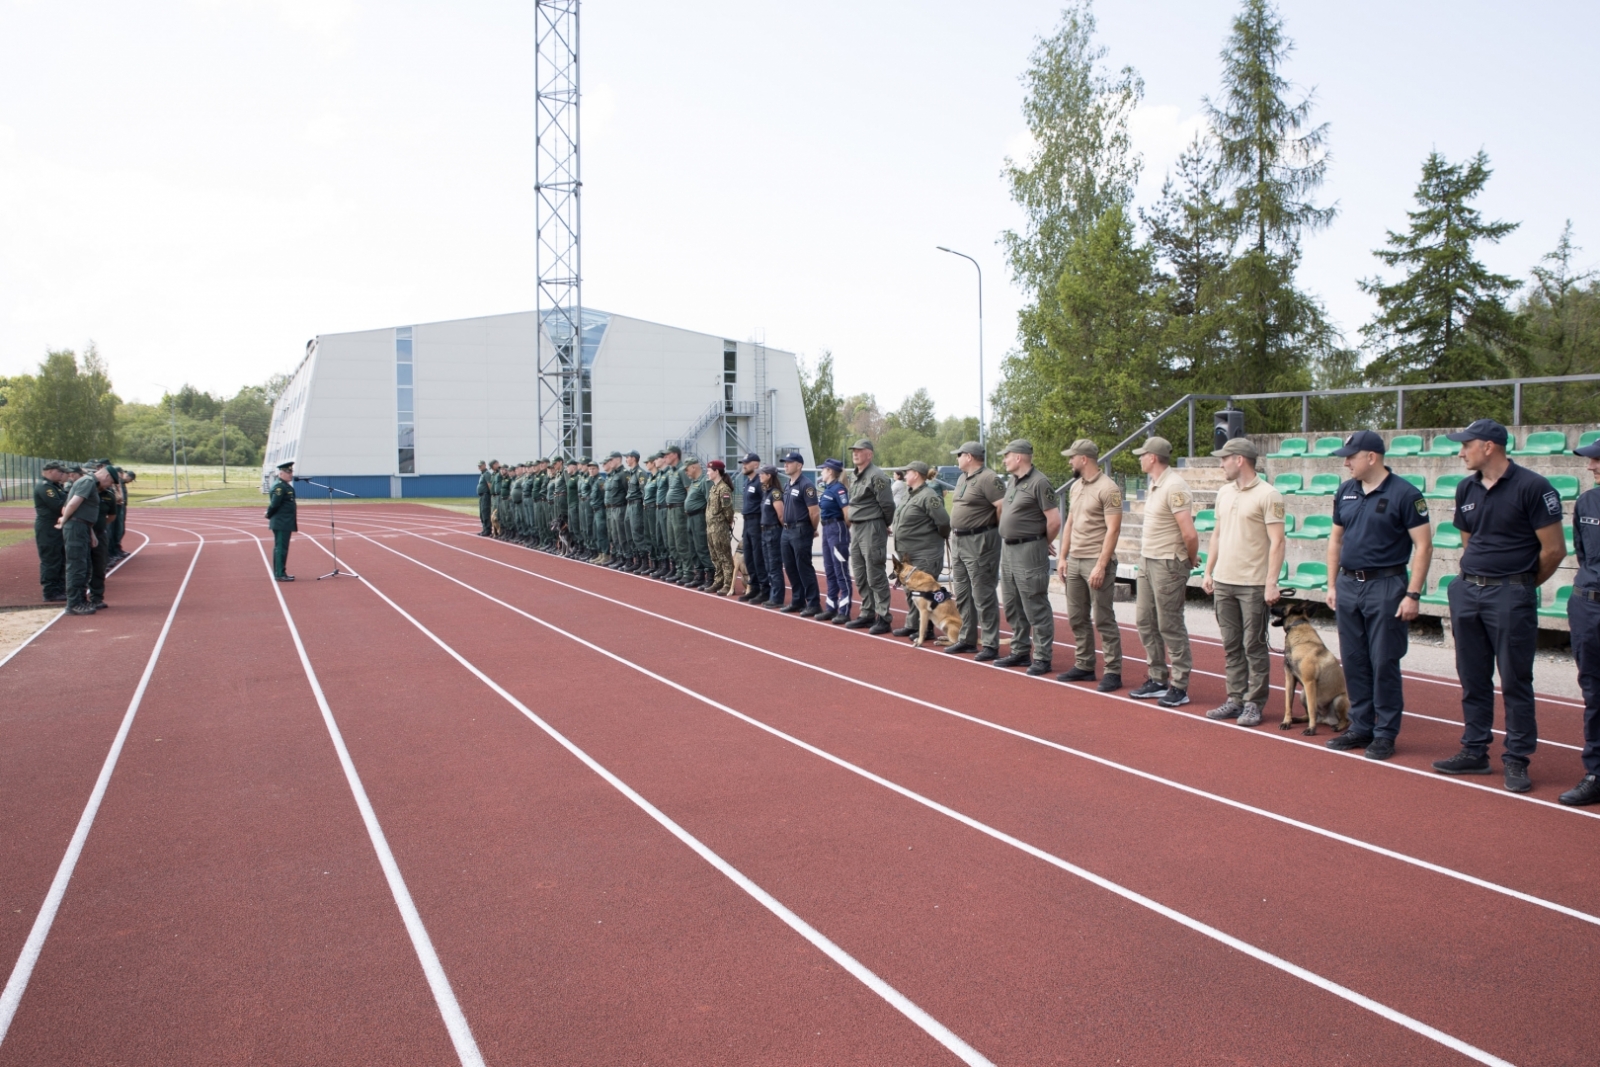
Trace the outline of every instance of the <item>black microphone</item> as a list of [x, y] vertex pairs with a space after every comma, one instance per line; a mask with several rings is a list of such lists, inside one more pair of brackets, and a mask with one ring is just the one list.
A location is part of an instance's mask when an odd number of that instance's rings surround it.
[[312, 480], [308, 477], [300, 476], [295, 476], [291, 479], [296, 482], [308, 482]]

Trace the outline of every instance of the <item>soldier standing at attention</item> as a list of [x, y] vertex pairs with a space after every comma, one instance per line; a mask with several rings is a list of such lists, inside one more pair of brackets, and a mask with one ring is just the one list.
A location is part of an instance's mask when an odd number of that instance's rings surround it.
[[638, 571], [642, 564], [643, 551], [641, 542], [643, 518], [643, 490], [644, 472], [640, 466], [640, 453], [636, 450], [631, 450], [624, 455], [623, 481], [624, 489], [624, 530], [625, 550], [621, 568], [631, 573]]
[[510, 499], [511, 478], [508, 468], [502, 466], [497, 469], [495, 482], [496, 498], [495, 510], [500, 528], [500, 536], [509, 536], [510, 525], [512, 521], [510, 513]]
[[88, 596], [91, 568], [91, 557], [94, 527], [99, 511], [98, 479], [96, 475], [85, 473], [81, 466], [68, 470], [76, 475], [57, 523], [63, 532], [66, 563], [67, 613], [75, 615], [93, 615], [95, 609]]
[[1061, 514], [1048, 478], [1032, 464], [1033, 446], [1027, 439], [1015, 439], [1007, 445], [1003, 457], [1010, 478], [999, 511], [999, 535], [1001, 539], [1001, 588], [1006, 618], [1012, 632], [1009, 655], [996, 660], [995, 666], [1010, 667], [1028, 663], [1027, 674], [1038, 676], [1049, 672], [1053, 655], [1053, 614], [1048, 595], [1050, 545], [1060, 529]]
[[122, 542], [125, 534], [129, 496], [127, 486], [133, 483], [137, 478], [136, 472], [124, 468], [119, 474], [121, 507], [119, 508], [117, 529], [112, 556], [113, 561], [127, 558], [130, 554], [123, 549]]
[[551, 535], [548, 524], [548, 461], [541, 456], [535, 462], [533, 476], [530, 482], [530, 490], [533, 500], [533, 539], [536, 546], [547, 549], [550, 543]]
[[277, 469], [278, 482], [271, 489], [266, 517], [274, 535], [273, 574], [276, 581], [283, 582], [293, 582], [295, 577], [286, 573], [286, 568], [291, 536], [297, 529], [297, 507], [293, 482], [293, 460], [279, 465]]
[[1095, 630], [1099, 632], [1104, 654], [1104, 676], [1097, 688], [1103, 693], [1121, 689], [1122, 655], [1120, 633], [1114, 611], [1116, 567], [1115, 554], [1122, 521], [1122, 495], [1119, 488], [1098, 466], [1099, 447], [1091, 440], [1079, 439], [1064, 451], [1076, 476], [1069, 490], [1068, 515], [1062, 525], [1057, 571], [1063, 582], [1069, 623], [1075, 636], [1075, 664], [1055, 679], [1065, 683], [1095, 680]]
[[557, 553], [562, 550], [560, 536], [566, 525], [567, 502], [567, 479], [561, 457], [557, 455], [550, 458], [550, 479], [547, 491], [547, 498], [550, 512], [549, 516], [552, 532], [552, 544]]
[[984, 465], [985, 448], [979, 441], [967, 441], [955, 453], [961, 473], [951, 498], [951, 562], [952, 584], [962, 622], [957, 642], [944, 650], [952, 655], [977, 651], [977, 662], [992, 661], [998, 657], [999, 610], [997, 592], [1001, 547], [998, 531], [998, 507], [1005, 493], [996, 474]]
[[607, 478], [607, 471], [612, 461], [608, 457], [605, 470], [595, 461], [590, 461], [590, 516], [592, 548], [596, 554], [594, 562], [601, 564], [609, 563], [609, 531], [605, 501]]
[[761, 526], [762, 498], [759, 475], [760, 460], [758, 454], [750, 451], [740, 461], [743, 480], [741, 495], [742, 537], [742, 551], [745, 564], [747, 590], [740, 600], [750, 602], [765, 600], [767, 591], [767, 569], [762, 553]]
[[698, 457], [692, 456], [685, 459], [683, 476], [686, 484], [684, 507], [688, 569], [679, 579], [679, 584], [698, 589], [710, 588], [710, 553], [707, 541], [706, 498], [707, 483]]
[[1171, 443], [1160, 437], [1149, 437], [1141, 448], [1133, 450], [1149, 480], [1144, 509], [1141, 536], [1141, 564], [1137, 587], [1136, 617], [1138, 630], [1149, 660], [1148, 680], [1128, 695], [1140, 699], [1158, 698], [1163, 707], [1177, 707], [1188, 703], [1187, 686], [1192, 663], [1184, 613], [1188, 578], [1198, 559], [1198, 537], [1192, 517], [1193, 494], [1185, 481], [1170, 467]]
[[125, 527], [127, 496], [124, 483], [124, 471], [107, 461], [105, 464], [111, 477], [111, 498], [115, 506], [113, 517], [108, 521], [107, 564], [114, 563], [125, 556], [122, 547], [122, 540]]
[[715, 575], [708, 590], [719, 596], [731, 594], [734, 582], [734, 571], [731, 547], [731, 533], [735, 515], [732, 484], [727, 475], [725, 464], [720, 460], [712, 460], [709, 464], [710, 472], [705, 516], [708, 547]]
[[566, 478], [566, 521], [574, 557], [581, 557], [584, 550], [584, 532], [580, 515], [580, 503], [582, 499], [584, 487], [580, 478], [580, 468], [577, 460], [568, 460], [565, 466]]
[[662, 563], [658, 538], [658, 496], [660, 485], [657, 467], [661, 454], [656, 453], [645, 459], [642, 489], [642, 552], [645, 558], [641, 572], [649, 576], [657, 576]]
[[47, 604], [67, 601], [65, 570], [66, 562], [63, 533], [58, 522], [68, 498], [68, 491], [62, 484], [66, 479], [63, 464], [53, 460], [43, 464], [39, 481], [34, 488], [33, 499], [35, 510], [34, 533], [40, 564], [40, 577], [43, 599]]
[[[895, 508], [894, 531], [895, 554], [902, 560], [910, 562], [914, 567], [938, 580], [944, 568], [945, 550], [951, 527], [940, 493], [929, 484], [930, 467], [919, 459], [908, 464], [904, 471], [904, 479], [907, 489], [905, 500]], [[892, 631], [895, 636], [912, 636], [916, 631], [918, 612], [909, 602], [905, 625]]]
[[687, 494], [687, 483], [682, 470], [680, 449], [676, 446], [670, 446], [664, 455], [667, 465], [665, 500], [668, 544], [667, 549], [671, 564], [669, 580], [680, 581], [687, 578], [690, 565], [687, 525], [683, 507]]
[[508, 513], [507, 534], [510, 539], [515, 540], [520, 538], [523, 524], [522, 520], [525, 484], [523, 473], [523, 468], [519, 465], [511, 470], [511, 486], [509, 496], [510, 509]]
[[822, 465], [823, 483], [818, 492], [818, 504], [822, 533], [822, 550], [827, 587], [825, 609], [817, 621], [841, 623], [849, 618], [852, 600], [849, 567], [850, 541], [848, 523], [848, 493], [840, 479], [844, 464], [836, 458], [828, 458]]
[[816, 487], [810, 478], [803, 473], [803, 456], [797, 451], [790, 451], [783, 459], [789, 482], [784, 497], [782, 537], [780, 551], [792, 594], [790, 604], [782, 611], [812, 618], [822, 613], [813, 559], [813, 546], [819, 523], [819, 503]]
[[606, 565], [612, 569], [619, 569], [625, 565], [630, 554], [626, 528], [626, 499], [630, 479], [623, 469], [623, 455], [614, 451], [608, 457], [604, 466], [605, 486], [603, 502], [607, 543], [607, 554]]
[[768, 597], [762, 606], [775, 609], [783, 608], [785, 601], [785, 583], [782, 556], [782, 541], [784, 506], [783, 490], [776, 467], [765, 464], [758, 472], [761, 495], [760, 532], [762, 540], [762, 558], [767, 568], [766, 583]]
[[484, 461], [479, 461], [477, 467], [479, 474], [476, 489], [481, 530], [478, 536], [489, 536], [491, 508], [490, 497], [490, 474]]
[[887, 533], [894, 515], [894, 500], [890, 477], [874, 462], [875, 449], [871, 439], [861, 438], [851, 446], [853, 476], [848, 480], [851, 536], [851, 570], [862, 601], [858, 618], [843, 624], [849, 629], [867, 629], [871, 635], [891, 633], [890, 594], [887, 572]]
[[1578, 806], [1600, 803], [1600, 441], [1574, 450], [1575, 454], [1587, 459], [1587, 469], [1598, 484], [1579, 497], [1573, 514], [1574, 546], [1578, 568], [1568, 606], [1571, 643], [1585, 705], [1583, 723], [1584, 747], [1581, 757], [1585, 774], [1576, 787], [1560, 795], [1559, 800], [1563, 805]]

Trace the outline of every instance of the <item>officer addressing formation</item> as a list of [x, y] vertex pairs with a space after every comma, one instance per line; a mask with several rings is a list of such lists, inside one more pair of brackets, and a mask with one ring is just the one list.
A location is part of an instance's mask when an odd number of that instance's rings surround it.
[[[901, 560], [938, 580], [948, 566], [961, 628], [945, 652], [1041, 675], [1051, 671], [1055, 622], [1047, 590], [1051, 569], [1062, 580], [1076, 655], [1059, 683], [1096, 682], [1096, 635], [1103, 660], [1102, 693], [1122, 688], [1123, 650], [1112, 604], [1124, 501], [1093, 440], [1077, 439], [1064, 451], [1073, 471], [1064, 517], [1048, 478], [1033, 465], [1034, 444], [1021, 438], [1004, 446], [1005, 480], [986, 465], [983, 444], [968, 441], [954, 452], [961, 474], [947, 501], [926, 463], [909, 463], [900, 484], [875, 463], [874, 442], [864, 437], [850, 446], [850, 464], [827, 458], [814, 484], [798, 451], [782, 456], [784, 473], [748, 452], [733, 475], [719, 459], [705, 463], [673, 444], [654, 454], [611, 452], [602, 463], [552, 455], [509, 468], [494, 459], [477, 464], [478, 533], [721, 596], [733, 595], [741, 561], [746, 601], [880, 636], [891, 633], [888, 540]], [[1539, 589], [1565, 559], [1560, 495], [1547, 479], [1511, 460], [1505, 426], [1482, 418], [1455, 434], [1468, 475], [1456, 487], [1455, 519], [1465, 550], [1447, 593], [1464, 711], [1460, 752], [1432, 767], [1451, 775], [1489, 775], [1497, 673], [1507, 722], [1501, 758], [1506, 789], [1526, 793], [1537, 739], [1533, 683]], [[1385, 442], [1377, 432], [1362, 429], [1335, 451], [1350, 475], [1333, 498], [1326, 604], [1336, 615], [1350, 726], [1326, 745], [1382, 761], [1393, 757], [1404, 714], [1402, 662], [1432, 559], [1431, 523], [1424, 494], [1385, 465]], [[1218, 450], [1225, 476], [1201, 573], [1203, 589], [1212, 596], [1226, 660], [1226, 699], [1206, 717], [1258, 726], [1269, 688], [1268, 610], [1277, 601], [1285, 551], [1284, 498], [1257, 473], [1257, 446], [1240, 436]], [[1128, 694], [1172, 709], [1187, 704], [1191, 657], [1184, 615], [1188, 579], [1201, 558], [1191, 490], [1172, 465], [1170, 441], [1154, 435], [1133, 451], [1147, 477], [1134, 618], [1148, 664], [1147, 680]], [[46, 461], [33, 494], [42, 598], [80, 616], [104, 610], [108, 567], [122, 559], [131, 473], [97, 459], [81, 465]], [[1596, 482], [1575, 504], [1573, 540], [1578, 568], [1566, 610], [1584, 707], [1583, 779], [1559, 798], [1564, 805], [1600, 804], [1600, 446], [1576, 448]], [[274, 536], [273, 578], [283, 583], [297, 518], [292, 461], [279, 465], [265, 514]], [[1004, 656], [1000, 650], [1001, 606], [1012, 636]], [[819, 588], [814, 560], [819, 535], [826, 590]]]

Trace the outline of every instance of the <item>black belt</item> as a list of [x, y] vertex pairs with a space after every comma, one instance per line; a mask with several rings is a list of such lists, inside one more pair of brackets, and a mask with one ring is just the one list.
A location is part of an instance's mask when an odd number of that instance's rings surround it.
[[1352, 577], [1359, 582], [1364, 582], [1404, 574], [1407, 569], [1405, 565], [1359, 570], [1340, 566], [1340, 572], [1344, 575]]
[[952, 530], [953, 535], [957, 537], [963, 537], [980, 535], [997, 529], [996, 525], [982, 528], [968, 530], [956, 529]]
[[620, 504], [612, 505], [608, 504], [604, 506], [605, 510], [618, 510], [624, 508], [626, 504]]
[[1047, 534], [1041, 534], [1030, 537], [1010, 539], [1012, 538], [1002, 538], [1004, 544], [1010, 546], [1032, 543], [1038, 541], [1046, 539]]
[[850, 524], [854, 525], [870, 523], [886, 523], [886, 521], [881, 515], [880, 517], [861, 519], [853, 519], [849, 520]]
[[1600, 590], [1588, 589], [1574, 589], [1571, 596], [1580, 597], [1591, 601], [1600, 602]]
[[1459, 577], [1461, 581], [1482, 587], [1487, 586], [1496, 586], [1508, 584], [1515, 585], [1530, 585], [1535, 584], [1536, 572], [1528, 572], [1520, 574], [1503, 576], [1483, 576], [1461, 573]]
[[792, 523], [784, 523], [783, 525], [785, 529], [812, 529], [811, 525], [808, 520], [804, 522]]
[[695, 511], [690, 511], [686, 508], [686, 515], [691, 516], [704, 514], [706, 509], [702, 508], [702, 509]]
[[658, 505], [658, 509], [673, 510], [681, 509], [684, 506], [680, 503], [676, 504], [672, 504]]

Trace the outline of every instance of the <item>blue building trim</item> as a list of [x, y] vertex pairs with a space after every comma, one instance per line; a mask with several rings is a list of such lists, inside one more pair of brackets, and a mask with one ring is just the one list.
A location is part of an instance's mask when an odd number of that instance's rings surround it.
[[478, 478], [476, 473], [469, 474], [429, 475], [408, 476], [401, 479], [401, 497], [475, 497]]
[[[360, 498], [376, 498], [387, 499], [390, 495], [390, 480], [388, 476], [377, 476], [321, 475], [305, 475], [314, 481]], [[302, 500], [314, 500], [328, 497], [327, 490], [317, 485], [302, 483], [297, 488], [297, 496]], [[347, 501], [351, 498], [335, 492], [334, 497], [336, 501]]]

